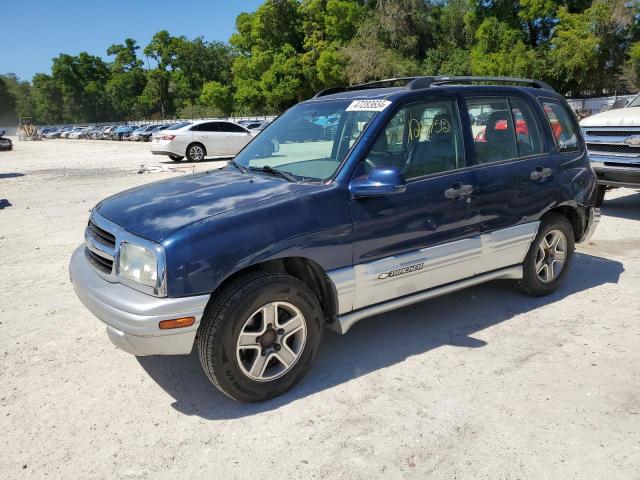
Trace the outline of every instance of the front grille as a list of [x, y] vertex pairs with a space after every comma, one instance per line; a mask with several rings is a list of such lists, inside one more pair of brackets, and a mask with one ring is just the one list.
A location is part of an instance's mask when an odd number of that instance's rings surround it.
[[85, 254], [91, 264], [96, 268], [104, 273], [108, 274], [112, 274], [113, 264], [113, 259], [107, 259], [101, 256], [96, 254], [87, 248], [85, 246]]
[[596, 152], [602, 152], [615, 154], [619, 155], [636, 156], [640, 156], [640, 147], [631, 147], [627, 145], [613, 144], [587, 143], [587, 147], [589, 151]]
[[612, 162], [604, 162], [605, 167], [613, 167], [634, 168], [638, 168], [640, 171], [640, 163], [632, 163]]
[[94, 268], [99, 272], [109, 275], [113, 274], [114, 259], [116, 256], [116, 237], [115, 235], [116, 227], [106, 220], [101, 220], [102, 217], [96, 217], [92, 216], [86, 228], [85, 235], [85, 254], [88, 259]]
[[595, 136], [618, 137], [627, 137], [632, 135], [636, 135], [640, 134], [640, 131], [628, 131], [606, 130], [586, 130], [586, 136]]
[[115, 237], [114, 235], [99, 227], [90, 220], [87, 228], [95, 235], [93, 236], [102, 241], [100, 242], [114, 249], [115, 247]]

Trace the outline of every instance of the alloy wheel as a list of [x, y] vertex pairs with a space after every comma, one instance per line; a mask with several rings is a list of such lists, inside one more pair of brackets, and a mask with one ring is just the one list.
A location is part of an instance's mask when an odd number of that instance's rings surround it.
[[565, 234], [558, 230], [551, 230], [543, 237], [538, 246], [535, 263], [535, 270], [538, 277], [543, 283], [550, 283], [556, 279], [562, 271], [567, 257], [567, 240]]
[[236, 359], [243, 373], [252, 380], [259, 381], [269, 381], [280, 377], [287, 373], [298, 361], [304, 349], [307, 335], [306, 320], [298, 308], [288, 302], [273, 302], [263, 306], [251, 314], [242, 327], [236, 343]]
[[194, 145], [190, 147], [189, 155], [191, 160], [196, 162], [202, 160], [204, 157], [204, 152], [202, 148], [198, 145]]

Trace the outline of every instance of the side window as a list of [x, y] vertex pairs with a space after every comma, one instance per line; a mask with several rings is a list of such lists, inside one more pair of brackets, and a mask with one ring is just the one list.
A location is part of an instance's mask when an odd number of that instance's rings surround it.
[[430, 101], [411, 105], [399, 110], [389, 122], [371, 149], [365, 161], [365, 167], [367, 171], [374, 167], [395, 167], [401, 170], [407, 179], [456, 169], [464, 167], [464, 153], [459, 116], [456, 104], [452, 101]]
[[537, 122], [535, 117], [530, 108], [525, 101], [519, 98], [511, 97], [509, 99], [515, 129], [518, 157], [525, 157], [542, 153], [542, 144]]
[[513, 159], [518, 156], [518, 150], [512, 113], [510, 111], [508, 99], [501, 97], [490, 97], [484, 98], [468, 97], [466, 101], [469, 115], [471, 122], [477, 161], [481, 164], [504, 160]]
[[567, 111], [565, 107], [558, 102], [550, 100], [541, 100], [542, 105], [551, 127], [555, 138], [558, 149], [563, 153], [579, 151], [579, 145], [575, 122]]
[[207, 132], [217, 132], [219, 131], [218, 126], [218, 122], [209, 122], [198, 125], [198, 131]]
[[232, 123], [226, 122], [219, 122], [220, 131], [223, 132], [244, 133], [247, 131], [242, 127], [238, 125]]

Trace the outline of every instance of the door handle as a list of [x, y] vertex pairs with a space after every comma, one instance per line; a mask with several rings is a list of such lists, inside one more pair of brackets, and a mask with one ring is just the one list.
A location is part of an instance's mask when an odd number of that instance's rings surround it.
[[552, 170], [549, 168], [547, 168], [539, 166], [532, 172], [531, 172], [530, 176], [531, 180], [538, 181], [548, 177], [552, 175]]
[[446, 198], [451, 199], [466, 197], [470, 196], [473, 191], [473, 185], [463, 184], [458, 183], [453, 185], [448, 189], [444, 192]]

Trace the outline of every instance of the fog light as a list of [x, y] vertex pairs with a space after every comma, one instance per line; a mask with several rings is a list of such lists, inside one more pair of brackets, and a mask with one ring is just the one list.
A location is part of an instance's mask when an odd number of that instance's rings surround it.
[[159, 321], [159, 329], [170, 329], [186, 327], [191, 326], [195, 323], [195, 317], [186, 317], [182, 318], [174, 319]]

